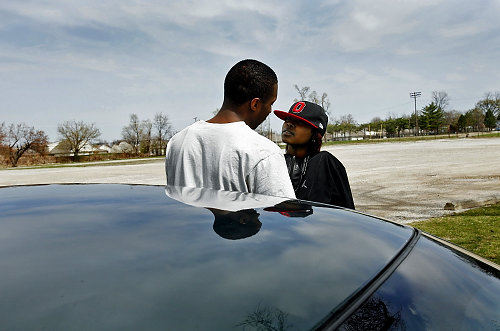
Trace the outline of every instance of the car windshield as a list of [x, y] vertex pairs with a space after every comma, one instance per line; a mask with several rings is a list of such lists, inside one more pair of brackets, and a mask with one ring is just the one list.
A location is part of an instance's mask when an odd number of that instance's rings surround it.
[[66, 329], [78, 327], [93, 329], [139, 328], [144, 329], [237, 329], [267, 326], [300, 329], [313, 327], [378, 273], [401, 249], [412, 235], [412, 229], [350, 211], [272, 197], [172, 187], [117, 185], [55, 185], [0, 188], [0, 292], [0, 320], [4, 329]]

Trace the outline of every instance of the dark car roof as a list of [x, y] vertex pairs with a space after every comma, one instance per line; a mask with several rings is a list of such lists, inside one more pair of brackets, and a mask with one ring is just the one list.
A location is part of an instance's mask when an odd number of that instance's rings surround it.
[[[402, 250], [414, 233], [413, 229], [343, 209], [305, 204], [284, 199], [247, 194], [224, 193], [210, 190], [189, 190], [189, 194], [175, 188], [167, 188], [167, 194], [188, 200], [196, 207], [166, 196], [163, 187], [119, 185], [50, 185], [42, 186], [0, 188], [0, 293], [0, 324], [7, 329], [71, 329], [77, 325], [89, 329], [169, 329], [229, 329], [246, 327], [264, 316], [272, 323], [283, 324], [299, 329], [314, 327], [369, 282]], [[247, 208], [244, 212], [231, 213], [231, 206], [242, 201]], [[205, 201], [216, 208], [206, 209]]]

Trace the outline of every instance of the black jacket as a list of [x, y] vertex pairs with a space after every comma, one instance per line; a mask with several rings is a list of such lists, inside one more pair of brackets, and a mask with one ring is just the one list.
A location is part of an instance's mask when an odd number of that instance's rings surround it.
[[355, 208], [347, 175], [343, 164], [329, 152], [323, 151], [309, 157], [305, 164], [306, 168], [302, 176], [292, 175], [292, 170], [297, 162], [303, 166], [303, 160], [296, 160], [294, 156], [285, 154], [285, 157], [296, 195], [298, 199], [325, 203], [348, 208], [353, 209]]

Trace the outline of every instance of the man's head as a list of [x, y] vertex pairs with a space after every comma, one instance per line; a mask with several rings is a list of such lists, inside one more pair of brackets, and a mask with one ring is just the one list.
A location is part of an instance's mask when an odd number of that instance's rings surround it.
[[215, 218], [213, 224], [213, 228], [216, 233], [223, 238], [232, 240], [243, 239], [255, 235], [261, 228], [262, 224], [259, 220], [260, 214], [254, 209], [240, 210], [235, 212], [231, 212], [223, 210], [208, 208], [213, 214]]
[[268, 66], [261, 62], [254, 60], [248, 59], [239, 62], [232, 67], [226, 76], [224, 83], [224, 105], [226, 105], [244, 112], [243, 116], [247, 125], [254, 129], [265, 120], [271, 111], [271, 107], [277, 97], [278, 81], [275, 72]]

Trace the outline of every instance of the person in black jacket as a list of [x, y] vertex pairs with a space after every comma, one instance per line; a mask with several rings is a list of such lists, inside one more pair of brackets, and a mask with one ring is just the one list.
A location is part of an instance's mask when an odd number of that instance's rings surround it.
[[326, 131], [328, 118], [323, 108], [317, 104], [306, 101], [300, 101], [293, 104], [288, 112], [274, 111], [275, 115], [284, 121], [282, 129], [282, 140], [287, 144], [285, 157], [289, 174], [297, 197], [299, 199], [331, 204], [352, 209], [355, 208], [347, 175], [343, 164], [334, 156], [330, 152], [320, 151], [322, 143], [322, 138]]

